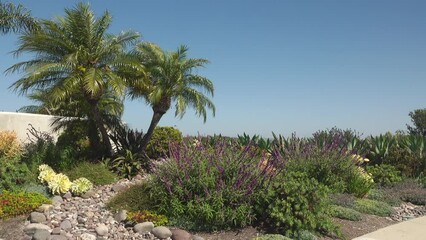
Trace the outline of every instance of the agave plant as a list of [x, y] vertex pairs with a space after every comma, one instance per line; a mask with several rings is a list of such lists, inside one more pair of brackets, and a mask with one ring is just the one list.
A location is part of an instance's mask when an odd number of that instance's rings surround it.
[[119, 156], [111, 161], [109, 164], [109, 166], [112, 170], [120, 175], [129, 179], [130, 179], [138, 174], [142, 169], [142, 164], [145, 163], [145, 169], [148, 169], [148, 165], [146, 163], [149, 163], [149, 161], [144, 161], [145, 159], [143, 155], [136, 153], [136, 154], [131, 152], [130, 150], [126, 150], [124, 155]]
[[376, 164], [381, 164], [385, 160], [389, 153], [390, 148], [395, 144], [397, 143], [395, 139], [395, 138], [390, 135], [384, 135], [380, 134], [379, 136], [375, 136], [375, 137], [371, 136], [369, 139], [370, 149], [370, 151], [368, 155], [370, 160], [373, 165]]
[[115, 146], [115, 151], [118, 153], [124, 154], [128, 150], [132, 152], [133, 153], [140, 153], [143, 151], [142, 142], [143, 137], [143, 133], [136, 130], [130, 129], [128, 127], [122, 125], [118, 127], [110, 134], [110, 138], [113, 142]]

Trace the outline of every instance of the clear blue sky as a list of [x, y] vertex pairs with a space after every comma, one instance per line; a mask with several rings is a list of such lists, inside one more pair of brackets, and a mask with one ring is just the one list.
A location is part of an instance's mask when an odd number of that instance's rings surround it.
[[[354, 129], [366, 135], [406, 129], [405, 125], [411, 121], [407, 114], [412, 110], [426, 107], [426, 1], [391, 0], [299, 1], [273, 0], [267, 1], [230, 0], [192, 1], [111, 1], [89, 1], [95, 12], [99, 14], [108, 9], [114, 18], [110, 32], [117, 33], [123, 30], [135, 30], [142, 34], [143, 40], [157, 43], [166, 50], [175, 50], [181, 43], [190, 46], [190, 56], [210, 59], [211, 64], [199, 72], [212, 80], [215, 85], [215, 95], [213, 99], [217, 109], [216, 118], [209, 115], [206, 124], [190, 110], [181, 121], [175, 118], [173, 109], [161, 120], [160, 125], [176, 126], [185, 134], [207, 134], [220, 133], [233, 136], [244, 133], [270, 136], [272, 131], [286, 135], [295, 132], [301, 136], [309, 136], [313, 131], [334, 127]], [[77, 1], [29, 1], [12, 1], [22, 3], [37, 18], [50, 18], [63, 14], [64, 7], [73, 7]], [[0, 79], [0, 111], [14, 111], [30, 102], [23, 97], [19, 97], [7, 88], [20, 76], [1, 74]], [[152, 112], [142, 100], [125, 103], [124, 119], [132, 128], [147, 129]], [[16, 48], [17, 35], [10, 34], [0, 37], [0, 72], [23, 58], [17, 59], [7, 53]]]

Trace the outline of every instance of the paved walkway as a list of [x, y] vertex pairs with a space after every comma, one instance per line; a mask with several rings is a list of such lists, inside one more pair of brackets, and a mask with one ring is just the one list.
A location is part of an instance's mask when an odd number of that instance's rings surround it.
[[426, 216], [418, 218], [396, 224], [380, 229], [376, 231], [353, 239], [354, 240], [426, 240]]

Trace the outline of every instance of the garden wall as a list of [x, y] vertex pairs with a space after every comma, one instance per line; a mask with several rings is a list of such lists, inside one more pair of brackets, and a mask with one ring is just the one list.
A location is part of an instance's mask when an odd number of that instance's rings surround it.
[[10, 112], [0, 112], [0, 130], [15, 131], [19, 139], [24, 142], [28, 142], [28, 129], [30, 129], [30, 123], [37, 131], [47, 132], [52, 135], [55, 140], [57, 139], [59, 133], [52, 132], [52, 128], [50, 125], [54, 119], [54, 116], [37, 114], [22, 113]]

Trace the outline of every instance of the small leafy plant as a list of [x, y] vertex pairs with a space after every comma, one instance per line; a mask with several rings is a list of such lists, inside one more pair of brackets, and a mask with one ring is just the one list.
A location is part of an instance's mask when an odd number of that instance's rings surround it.
[[354, 202], [354, 210], [356, 210], [363, 213], [380, 216], [385, 217], [390, 216], [394, 211], [392, 207], [390, 205], [386, 203], [368, 199], [356, 199]]
[[352, 221], [359, 221], [362, 219], [361, 215], [362, 214], [357, 211], [350, 208], [348, 208], [336, 205], [331, 205], [330, 208], [330, 212], [331, 216]]
[[141, 210], [143, 211], [132, 212], [128, 212], [127, 215], [127, 220], [129, 220], [138, 223], [146, 222], [148, 221], [154, 223], [155, 226], [162, 226], [167, 224], [168, 222], [168, 220], [166, 216], [157, 214], [147, 210]]
[[95, 185], [97, 186], [110, 184], [117, 181], [117, 175], [110, 171], [106, 165], [102, 163], [93, 163], [85, 161], [81, 162], [73, 168], [65, 172], [66, 174], [72, 181], [82, 177], [86, 178]]
[[374, 180], [375, 183], [381, 186], [391, 186], [398, 182], [402, 181], [402, 179], [401, 172], [397, 170], [394, 166], [387, 164], [379, 164], [381, 165], [367, 166], [366, 168], [367, 172], [371, 175]]
[[8, 191], [3, 191], [0, 195], [0, 219], [2, 219], [19, 215], [28, 213], [34, 210], [42, 204], [50, 204], [51, 202], [50, 200], [41, 194], [37, 193], [30, 193], [19, 191], [10, 192]]

